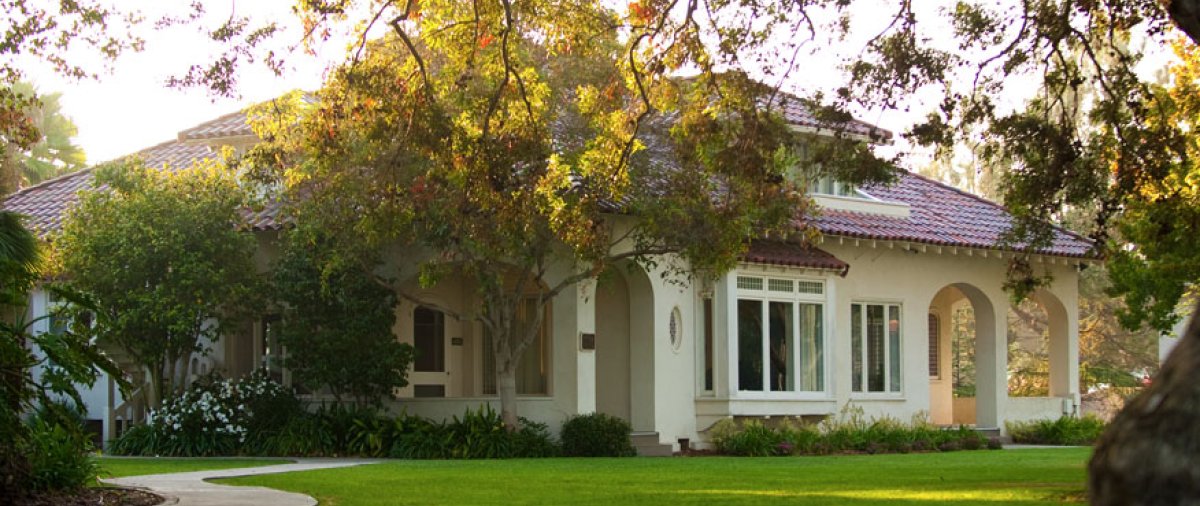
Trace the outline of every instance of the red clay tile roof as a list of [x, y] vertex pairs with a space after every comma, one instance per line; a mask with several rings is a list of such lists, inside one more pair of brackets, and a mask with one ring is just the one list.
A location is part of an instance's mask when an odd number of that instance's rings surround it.
[[[910, 207], [910, 217], [903, 218], [839, 210], [825, 210], [814, 219], [815, 225], [824, 235], [883, 240], [905, 241], [935, 245], [989, 249], [999, 249], [998, 242], [1011, 225], [1013, 218], [1001, 205], [910, 172], [903, 172], [896, 183], [890, 186], [875, 185], [864, 187], [863, 191], [880, 200], [907, 203]], [[1049, 255], [1072, 257], [1095, 257], [1092, 241], [1056, 226], [1052, 245], [1036, 252]]]
[[[901, 241], [947, 246], [996, 249], [998, 241], [1011, 224], [1013, 218], [1002, 206], [910, 172], [902, 172], [897, 183], [890, 186], [877, 185], [864, 187], [865, 192], [881, 200], [908, 203], [911, 212], [909, 218], [903, 218], [831, 209], [812, 219], [819, 231], [829, 236]], [[57, 231], [66, 208], [77, 201], [76, 191], [91, 187], [92, 173], [87, 169], [21, 190], [4, 200], [2, 207], [28, 216], [28, 224], [41, 235]], [[203, 144], [183, 141], [250, 134], [241, 112], [226, 115], [181, 132], [178, 141], [164, 143], [137, 153], [151, 166], [187, 167], [195, 160], [212, 156], [213, 152]], [[820, 250], [799, 254], [793, 245], [756, 242], [746, 257], [748, 261], [834, 269], [841, 268], [845, 263]], [[1081, 236], [1057, 228], [1053, 246], [1038, 251], [1043, 254], [1072, 257], [1094, 257], [1091, 242]], [[279, 203], [272, 203], [260, 209], [248, 210], [244, 213], [249, 226], [256, 230], [278, 229]], [[783, 103], [785, 115], [793, 124], [816, 126], [816, 121], [799, 102], [790, 100]], [[877, 138], [891, 136], [889, 132], [855, 120], [848, 130]]]
[[[92, 188], [93, 173], [90, 168], [53, 179], [22, 189], [6, 198], [2, 206], [4, 210], [13, 211], [27, 216], [26, 225], [41, 236], [58, 230], [67, 208], [78, 201], [77, 191]], [[195, 161], [212, 156], [213, 152], [208, 147], [201, 145], [189, 145], [171, 141], [141, 151], [132, 156], [140, 156], [147, 166], [160, 167], [188, 167]]]
[[831, 125], [827, 122], [817, 119], [808, 108], [797, 97], [786, 94], [776, 100], [779, 109], [784, 119], [792, 125], [814, 128], [819, 130], [830, 131], [843, 130], [849, 133], [864, 136], [876, 141], [884, 141], [892, 138], [892, 133], [887, 130], [856, 119], [852, 119], [845, 123], [838, 125]]
[[178, 133], [178, 141], [198, 140], [254, 135], [247, 122], [247, 115], [241, 111], [237, 111], [206, 122]]
[[753, 263], [801, 267], [836, 271], [844, 277], [849, 268], [848, 264], [825, 251], [815, 247], [777, 241], [752, 241], [748, 251], [743, 256], [742, 261]]

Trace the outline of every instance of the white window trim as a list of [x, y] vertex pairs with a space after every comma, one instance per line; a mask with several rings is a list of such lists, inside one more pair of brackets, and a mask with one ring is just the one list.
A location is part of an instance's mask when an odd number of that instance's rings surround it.
[[[899, 299], [852, 299], [850, 305], [882, 305], [885, 309], [885, 321], [887, 306], [897, 306], [901, 317], [899, 342], [900, 348], [898, 365], [900, 369], [900, 391], [890, 391], [891, 372], [890, 355], [890, 338], [885, 333], [884, 346], [885, 366], [884, 371], [885, 391], [877, 392], [867, 391], [867, 363], [868, 351], [865, 340], [866, 328], [866, 312], [863, 313], [864, 322], [862, 327], [864, 343], [862, 347], [863, 383], [864, 391], [853, 391], [853, 359], [851, 355], [851, 365], [850, 396], [851, 400], [906, 400], [906, 391], [909, 381], [905, 381], [904, 346], [905, 337], [904, 326], [907, 319], [904, 313], [904, 302]], [[853, 354], [853, 322], [846, 328], [851, 340], [851, 354]], [[851, 309], [850, 314], [852, 319], [853, 312]]]
[[[730, 329], [738, 328], [736, 307], [739, 300], [756, 300], [762, 302], [765, 323], [770, 301], [792, 303], [794, 312], [799, 311], [799, 303], [820, 304], [822, 308], [822, 334], [820, 338], [822, 354], [822, 391], [769, 391], [768, 370], [764, 363], [764, 391], [741, 390], [736, 380], [740, 357], [737, 352], [736, 335], [726, 336], [730, 342], [728, 364], [731, 398], [747, 400], [818, 400], [823, 401], [833, 399], [834, 390], [831, 376], [830, 355], [831, 313], [830, 309], [831, 279], [792, 273], [752, 269], [738, 269], [729, 274], [729, 293], [732, 299], [733, 313], [728, 316], [731, 321]], [[794, 289], [789, 293], [770, 290], [769, 279], [782, 279], [797, 282], [816, 282], [822, 285], [822, 294], [800, 293]], [[755, 277], [763, 279], [762, 288], [758, 290], [739, 288], [737, 284], [738, 277]], [[768, 340], [762, 338], [763, 358], [769, 357]], [[792, 353], [795, 363], [799, 363], [799, 347], [794, 345]], [[793, 338], [798, 340], [799, 326], [793, 328]]]

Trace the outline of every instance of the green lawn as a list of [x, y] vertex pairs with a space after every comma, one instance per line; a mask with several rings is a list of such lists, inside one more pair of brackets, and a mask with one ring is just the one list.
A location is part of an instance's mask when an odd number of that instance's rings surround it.
[[558, 459], [490, 461], [396, 461], [350, 468], [237, 478], [220, 481], [231, 484], [258, 485], [309, 494], [327, 506], [419, 504], [595, 504], [608, 506], [631, 504], [873, 504], [1056, 504], [1083, 499], [1085, 464], [1091, 449], [1069, 449], [986, 451], [906, 455], [762, 458], [698, 457], [694, 458]]
[[154, 474], [252, 467], [288, 463], [292, 461], [283, 459], [232, 459], [210, 458], [132, 458], [102, 457], [98, 459], [101, 469], [100, 476], [104, 478], [132, 476]]

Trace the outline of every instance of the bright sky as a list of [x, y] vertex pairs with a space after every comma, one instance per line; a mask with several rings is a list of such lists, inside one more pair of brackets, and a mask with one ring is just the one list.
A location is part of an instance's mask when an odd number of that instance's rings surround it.
[[[165, 83], [169, 76], [184, 74], [189, 66], [212, 59], [214, 48], [194, 26], [178, 26], [163, 30], [150, 30], [151, 22], [174, 9], [179, 14], [183, 1], [123, 0], [117, 4], [122, 10], [140, 9], [150, 21], [143, 33], [147, 46], [143, 52], [124, 55], [114, 63], [112, 73], [102, 74], [99, 80], [74, 82], [63, 78], [33, 62], [24, 65], [28, 77], [43, 93], [61, 92], [64, 111], [77, 125], [79, 132], [75, 142], [84, 148], [91, 163], [109, 160], [175, 138], [178, 131], [294, 89], [315, 90], [321, 85], [326, 68], [345, 54], [341, 43], [329, 43], [312, 56], [296, 51], [288, 55], [289, 70], [280, 78], [257, 65], [248, 65], [240, 76], [239, 99], [214, 99], [201, 89], [183, 90], [168, 88]], [[832, 50], [802, 57], [784, 85], [785, 90], [803, 92], [831, 88], [841, 82], [835, 67], [841, 58], [855, 55], [862, 47], [862, 42], [847, 42]], [[253, 19], [275, 19], [285, 26], [297, 25], [289, 8], [293, 2], [282, 0], [243, 2], [227, 0], [203, 2], [208, 14], [201, 26], [213, 26], [232, 14], [249, 15]], [[862, 112], [859, 118], [899, 133], [917, 120], [924, 107], [917, 107], [912, 110]], [[879, 4], [877, 9], [862, 8], [853, 20], [858, 34], [876, 34], [886, 21], [893, 8], [888, 0], [869, 0]], [[1010, 86], [1015, 96], [1027, 96], [1033, 89], [1030, 83], [1013, 82]], [[295, 30], [277, 38], [281, 44], [292, 44], [300, 39]], [[934, 10], [936, 2], [920, 2], [920, 8]], [[923, 161], [915, 159], [906, 164], [913, 168]], [[902, 143], [891, 149], [906, 151]]]
[[[166, 87], [167, 77], [183, 75], [191, 65], [210, 59], [217, 51], [195, 27], [179, 26], [153, 31], [148, 25], [144, 31], [146, 46], [143, 52], [126, 54], [116, 61], [111, 72], [101, 74], [99, 80], [76, 81], [64, 78], [37, 64], [26, 65], [27, 77], [42, 93], [61, 92], [64, 112], [74, 120], [79, 132], [75, 142], [85, 149], [90, 163], [110, 160], [174, 138], [178, 131], [294, 89], [318, 89], [323, 79], [326, 62], [298, 51], [288, 57], [290, 70], [281, 78], [258, 65], [248, 65], [240, 78], [239, 99], [216, 99], [200, 89], [181, 90]], [[260, 19], [278, 19], [292, 26], [290, 2], [271, 0], [254, 2], [205, 2], [208, 20], [222, 20], [234, 12]], [[119, 3], [122, 9], [139, 9], [150, 20], [159, 19], [172, 5], [177, 11], [184, 2], [168, 2], [148, 0], [125, 0]], [[333, 57], [341, 54], [341, 48], [323, 48], [321, 53]], [[290, 32], [279, 39], [291, 44], [299, 37]]]

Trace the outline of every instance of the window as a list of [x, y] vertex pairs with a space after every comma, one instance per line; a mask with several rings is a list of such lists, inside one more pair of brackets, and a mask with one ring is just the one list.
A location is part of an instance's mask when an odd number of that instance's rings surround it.
[[737, 303], [737, 390], [748, 392], [818, 392], [824, 390], [824, 359], [823, 306], [813, 294], [823, 294], [823, 284], [817, 281], [800, 281], [785, 279], [767, 279], [738, 276], [739, 296]]
[[713, 302], [711, 297], [705, 297], [703, 303], [704, 361], [704, 391], [712, 391], [714, 388], [714, 372], [713, 363], [714, 359], [713, 354], [714, 350], [713, 323]]
[[[529, 321], [539, 310], [544, 311], [541, 325], [533, 342], [524, 351], [516, 371], [517, 394], [526, 395], [548, 395], [548, 382], [550, 363], [550, 352], [548, 335], [550, 307], [539, 308], [535, 297], [525, 298], [523, 310], [517, 317], [523, 321]], [[484, 327], [482, 345], [483, 371], [483, 394], [488, 395], [497, 395], [496, 382], [496, 366], [491, 333]]]
[[901, 391], [900, 339], [901, 318], [899, 305], [885, 304], [855, 303], [851, 309], [852, 365], [852, 390], [856, 392], [890, 392], [897, 393]]
[[847, 197], [861, 197], [855, 186], [851, 184], [839, 181], [830, 176], [826, 175], [810, 180], [808, 189], [809, 193], [814, 194], [829, 195]]
[[440, 311], [421, 306], [414, 310], [413, 325], [414, 346], [416, 354], [414, 361], [414, 372], [445, 372], [445, 327], [444, 314]]
[[260, 366], [264, 368], [272, 380], [280, 384], [284, 383], [283, 365], [284, 357], [283, 349], [279, 340], [280, 316], [272, 315], [263, 318], [260, 322], [260, 331], [259, 336], [260, 340], [261, 358]]
[[940, 360], [939, 345], [940, 323], [938, 315], [931, 313], [928, 316], [928, 365], [930, 377], [936, 379], [940, 378]]

